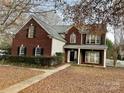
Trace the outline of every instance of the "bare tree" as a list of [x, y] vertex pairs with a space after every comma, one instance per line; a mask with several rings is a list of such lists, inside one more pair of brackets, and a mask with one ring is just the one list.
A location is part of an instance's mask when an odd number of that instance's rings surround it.
[[16, 20], [20, 17], [23, 11], [28, 10], [30, 9], [29, 5], [28, 5], [30, 1], [30, 0], [28, 2], [24, 2], [27, 0], [17, 0], [19, 1], [15, 0], [1, 0], [0, 9], [1, 13], [0, 11], [0, 20], [1, 18], [0, 23], [0, 30], [3, 31], [9, 27], [10, 25], [15, 24], [16, 24]]
[[87, 23], [85, 22], [92, 23], [107, 23], [111, 24], [115, 22], [112, 21], [117, 21], [112, 19], [116, 17], [116, 16], [123, 17], [124, 11], [124, 0], [80, 0], [80, 2], [76, 4], [72, 5], [67, 5], [67, 6], [64, 12], [68, 20], [70, 18], [74, 23], [78, 24]]
[[[113, 51], [112, 55], [113, 53], [113, 58], [114, 60], [113, 65], [116, 66], [117, 61], [118, 57], [120, 54], [120, 50], [121, 44], [122, 42], [120, 41], [124, 41], [124, 28], [122, 23], [119, 24], [114, 26], [113, 27], [114, 42]], [[123, 21], [123, 19], [120, 20]]]
[[[28, 14], [27, 15], [32, 13], [36, 14], [34, 13], [40, 13], [38, 14], [46, 12], [55, 11], [58, 6], [58, 5], [62, 5], [62, 2], [64, 1], [60, 0], [37, 0], [39, 1], [35, 0], [0, 0], [0, 32], [5, 32], [5, 28], [6, 29], [13, 25], [17, 25], [17, 22], [20, 17], [24, 14]], [[39, 7], [39, 10], [39, 11], [37, 11], [33, 8], [38, 7]], [[47, 7], [47, 11], [46, 9], [42, 9], [43, 8], [44, 8]], [[41, 12], [40, 9], [42, 10]]]

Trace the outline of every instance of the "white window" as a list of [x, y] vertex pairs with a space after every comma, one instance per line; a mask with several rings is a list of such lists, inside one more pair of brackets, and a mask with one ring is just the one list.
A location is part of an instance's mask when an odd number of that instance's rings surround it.
[[43, 55], [43, 49], [39, 47], [39, 44], [35, 49], [35, 56], [39, 56]]
[[19, 56], [24, 56], [25, 55], [25, 51], [26, 51], [24, 46], [22, 45], [24, 44], [22, 44], [19, 49]]
[[97, 36], [95, 35], [90, 35], [91, 37], [91, 44], [95, 44], [95, 41]]
[[98, 36], [97, 34], [95, 42], [96, 44], [100, 44], [101, 42], [101, 36]]
[[34, 27], [32, 23], [29, 27], [28, 34], [28, 38], [34, 38]]
[[93, 35], [86, 35], [86, 44], [100, 44], [101, 42], [101, 36], [96, 35], [92, 34]]
[[70, 43], [76, 43], [76, 36], [73, 32], [70, 36]]
[[100, 60], [100, 52], [88, 51], [86, 51], [85, 56], [85, 61], [86, 63], [90, 63], [99, 64]]

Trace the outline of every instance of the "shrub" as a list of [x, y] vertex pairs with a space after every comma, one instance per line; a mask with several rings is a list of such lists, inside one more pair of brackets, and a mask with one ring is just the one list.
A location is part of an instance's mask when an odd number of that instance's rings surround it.
[[64, 60], [64, 53], [58, 52], [57, 51], [56, 55], [58, 62], [63, 62]]
[[35, 67], [48, 66], [48, 67], [53, 66], [55, 66], [61, 64], [62, 62], [61, 58], [59, 56], [49, 57], [43, 57], [45, 56], [41, 57], [29, 57], [15, 56], [10, 56], [4, 59], [4, 63], [16, 65], [25, 66], [29, 66], [33, 67], [31, 66]]

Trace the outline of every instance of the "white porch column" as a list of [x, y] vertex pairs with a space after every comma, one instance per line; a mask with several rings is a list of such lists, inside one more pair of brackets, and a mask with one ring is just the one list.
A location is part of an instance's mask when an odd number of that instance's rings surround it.
[[104, 49], [104, 67], [106, 67], [106, 49]]
[[70, 50], [68, 50], [67, 53], [67, 62], [70, 62]]
[[82, 32], [81, 35], [81, 46], [83, 42], [82, 37]]
[[78, 48], [78, 64], [80, 64], [80, 48]]

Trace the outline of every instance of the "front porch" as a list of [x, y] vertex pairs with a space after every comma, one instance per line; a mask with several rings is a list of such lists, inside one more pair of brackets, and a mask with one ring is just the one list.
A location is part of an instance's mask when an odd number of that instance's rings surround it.
[[[92, 45], [92, 48], [88, 46], [89, 47], [82, 47], [84, 48], [79, 47], [75, 48], [77, 47], [70, 47], [70, 48], [66, 46], [65, 48], [64, 46], [65, 52], [65, 56], [66, 60], [65, 61], [69, 63], [70, 62], [78, 64], [84, 64], [95, 65], [99, 65], [105, 67], [106, 67], [106, 48], [103, 48], [103, 45], [100, 49], [100, 46], [99, 48], [95, 48], [94, 46], [94, 49]], [[72, 46], [74, 46], [73, 44]]]

